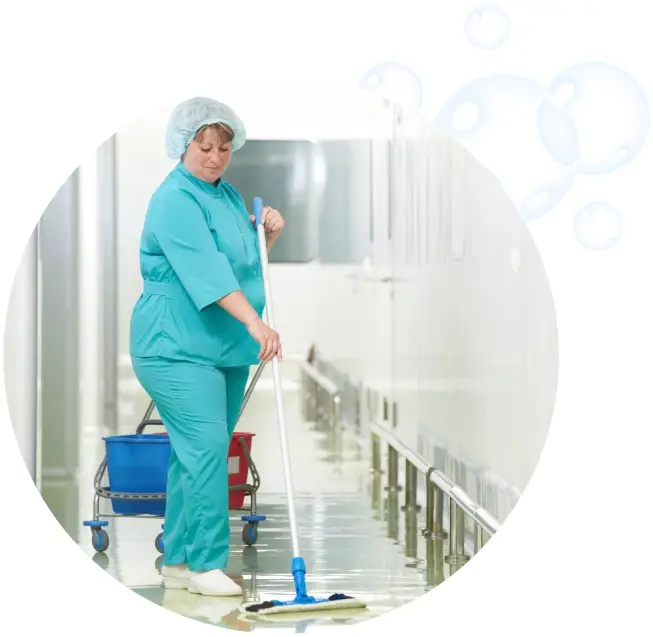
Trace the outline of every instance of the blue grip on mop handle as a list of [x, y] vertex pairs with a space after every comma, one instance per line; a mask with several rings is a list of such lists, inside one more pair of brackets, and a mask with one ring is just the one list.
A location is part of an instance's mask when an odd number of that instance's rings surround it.
[[261, 223], [263, 207], [262, 199], [259, 197], [254, 198], [253, 207], [254, 215], [255, 219], [255, 223], [257, 227]]

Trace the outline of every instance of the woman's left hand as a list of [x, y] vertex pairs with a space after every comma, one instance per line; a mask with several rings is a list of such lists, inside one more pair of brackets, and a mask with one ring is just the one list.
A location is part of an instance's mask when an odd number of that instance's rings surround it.
[[[284, 228], [285, 224], [284, 219], [278, 211], [270, 207], [264, 207], [262, 213], [262, 221], [266, 237], [269, 239], [274, 239], [278, 238]], [[253, 224], [255, 220], [254, 215], [250, 215], [250, 220]]]

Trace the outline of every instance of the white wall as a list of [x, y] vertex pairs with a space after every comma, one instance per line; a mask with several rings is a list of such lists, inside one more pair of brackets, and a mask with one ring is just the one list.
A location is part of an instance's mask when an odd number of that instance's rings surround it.
[[36, 484], [40, 486], [40, 392], [41, 388], [40, 365], [40, 276], [41, 272], [38, 245], [38, 229], [36, 229], [29, 240], [16, 272], [5, 318], [5, 328], [3, 344], [3, 363], [7, 404], [18, 446], [30, 474]]
[[[440, 464], [503, 520], [532, 475], [546, 438], [554, 405], [557, 376], [557, 335], [553, 303], [544, 269], [529, 233], [497, 179], [460, 146], [410, 121], [399, 127], [391, 161], [378, 170], [390, 172], [392, 182], [393, 232], [389, 251], [384, 231], [375, 238], [376, 258], [371, 268], [358, 267], [358, 281], [332, 280], [330, 289], [338, 293], [340, 312], [325, 295], [321, 298], [320, 317], [325, 317], [319, 343], [323, 356], [363, 380], [367, 385], [398, 404], [398, 434], [404, 442]], [[374, 209], [380, 226], [387, 215], [387, 205]], [[383, 190], [385, 184], [375, 175], [374, 183]], [[390, 272], [391, 282], [380, 282]]]

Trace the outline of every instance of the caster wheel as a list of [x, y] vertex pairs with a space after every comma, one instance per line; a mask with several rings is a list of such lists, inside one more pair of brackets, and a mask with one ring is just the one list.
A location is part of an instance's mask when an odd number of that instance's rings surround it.
[[258, 534], [257, 529], [257, 524], [249, 523], [244, 526], [242, 536], [243, 540], [246, 545], [251, 546], [256, 543]]
[[100, 553], [105, 552], [108, 548], [110, 543], [108, 534], [104, 529], [98, 528], [92, 528], [92, 545], [96, 552]]
[[164, 552], [163, 533], [159, 533], [155, 540], [155, 547], [162, 555]]

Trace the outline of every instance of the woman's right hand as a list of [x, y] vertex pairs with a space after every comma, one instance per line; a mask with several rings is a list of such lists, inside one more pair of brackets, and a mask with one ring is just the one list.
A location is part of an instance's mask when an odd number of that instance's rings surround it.
[[269, 362], [275, 358], [282, 359], [282, 352], [279, 334], [268, 326], [261, 320], [248, 327], [249, 334], [260, 344], [261, 348], [259, 355], [259, 359], [263, 362]]

